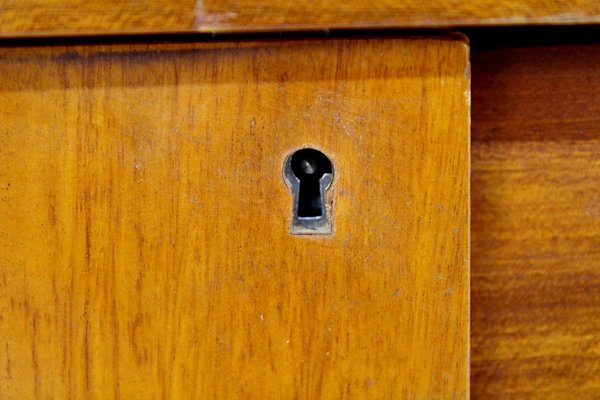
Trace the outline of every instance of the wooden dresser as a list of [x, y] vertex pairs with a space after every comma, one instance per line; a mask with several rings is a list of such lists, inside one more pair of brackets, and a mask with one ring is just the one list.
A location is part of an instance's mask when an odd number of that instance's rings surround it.
[[600, 399], [600, 25], [600, 1], [379, 1], [244, 0], [240, 1], [106, 0], [0, 0], [0, 395], [6, 399]]

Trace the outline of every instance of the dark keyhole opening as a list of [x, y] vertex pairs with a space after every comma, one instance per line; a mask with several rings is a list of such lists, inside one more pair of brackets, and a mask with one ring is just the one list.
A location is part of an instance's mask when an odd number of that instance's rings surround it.
[[291, 170], [300, 182], [299, 187], [297, 215], [300, 218], [320, 217], [324, 215], [324, 202], [322, 198], [320, 179], [327, 173], [332, 174], [332, 165], [330, 160], [324, 154], [319, 151], [314, 149], [307, 148], [299, 150], [292, 155], [291, 162]]

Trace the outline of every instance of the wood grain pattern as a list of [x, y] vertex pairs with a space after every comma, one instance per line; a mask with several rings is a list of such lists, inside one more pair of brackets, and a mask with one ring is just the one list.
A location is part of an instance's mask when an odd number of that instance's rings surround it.
[[[13, 48], [0, 50], [0, 146], [2, 197], [0, 203], [0, 399], [92, 398], [113, 399], [217, 398], [221, 399], [348, 398], [465, 399], [468, 391], [468, 120], [469, 78], [468, 49], [462, 38], [443, 38], [114, 46]], [[282, 178], [283, 159], [294, 149], [306, 145], [318, 147], [331, 157], [336, 173], [331, 190], [333, 205], [333, 235], [302, 238], [288, 234], [293, 199]]]
[[600, 395], [600, 72], [600, 45], [548, 46], [491, 50], [473, 54], [472, 235], [472, 390], [473, 399], [598, 399]]
[[380, 0], [376, 2], [363, 0], [326, 1], [298, 0], [146, 0], [142, 1], [114, 0], [0, 0], [0, 37], [150, 33], [228, 32], [304, 30], [343, 28], [430, 28], [468, 26], [533, 24], [589, 24], [600, 23], [600, 2], [593, 0], [481, 0], [477, 1], [457, 0], [422, 1], [418, 0]]

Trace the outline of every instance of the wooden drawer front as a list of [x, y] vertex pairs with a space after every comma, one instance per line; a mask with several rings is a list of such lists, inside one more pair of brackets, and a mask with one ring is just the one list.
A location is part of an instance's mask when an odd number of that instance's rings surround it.
[[[0, 50], [0, 308], [0, 397], [4, 399], [90, 398], [111, 399], [219, 398], [226, 399], [466, 398], [468, 390], [468, 264], [469, 78], [468, 49], [462, 37], [193, 44], [166, 44], [71, 47], [15, 47]], [[284, 160], [296, 149], [309, 146], [323, 150], [334, 164], [334, 180], [328, 193], [333, 229], [330, 235], [291, 235], [292, 195], [283, 179]]]

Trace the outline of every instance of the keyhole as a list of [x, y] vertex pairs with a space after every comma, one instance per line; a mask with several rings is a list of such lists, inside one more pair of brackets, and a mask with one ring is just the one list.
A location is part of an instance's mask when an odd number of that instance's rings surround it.
[[292, 233], [330, 233], [331, 229], [329, 216], [325, 201], [325, 194], [333, 179], [333, 171], [332, 164], [328, 157], [320, 151], [309, 148], [304, 148], [293, 153], [286, 161], [284, 168], [286, 181], [293, 193], [294, 199]]

